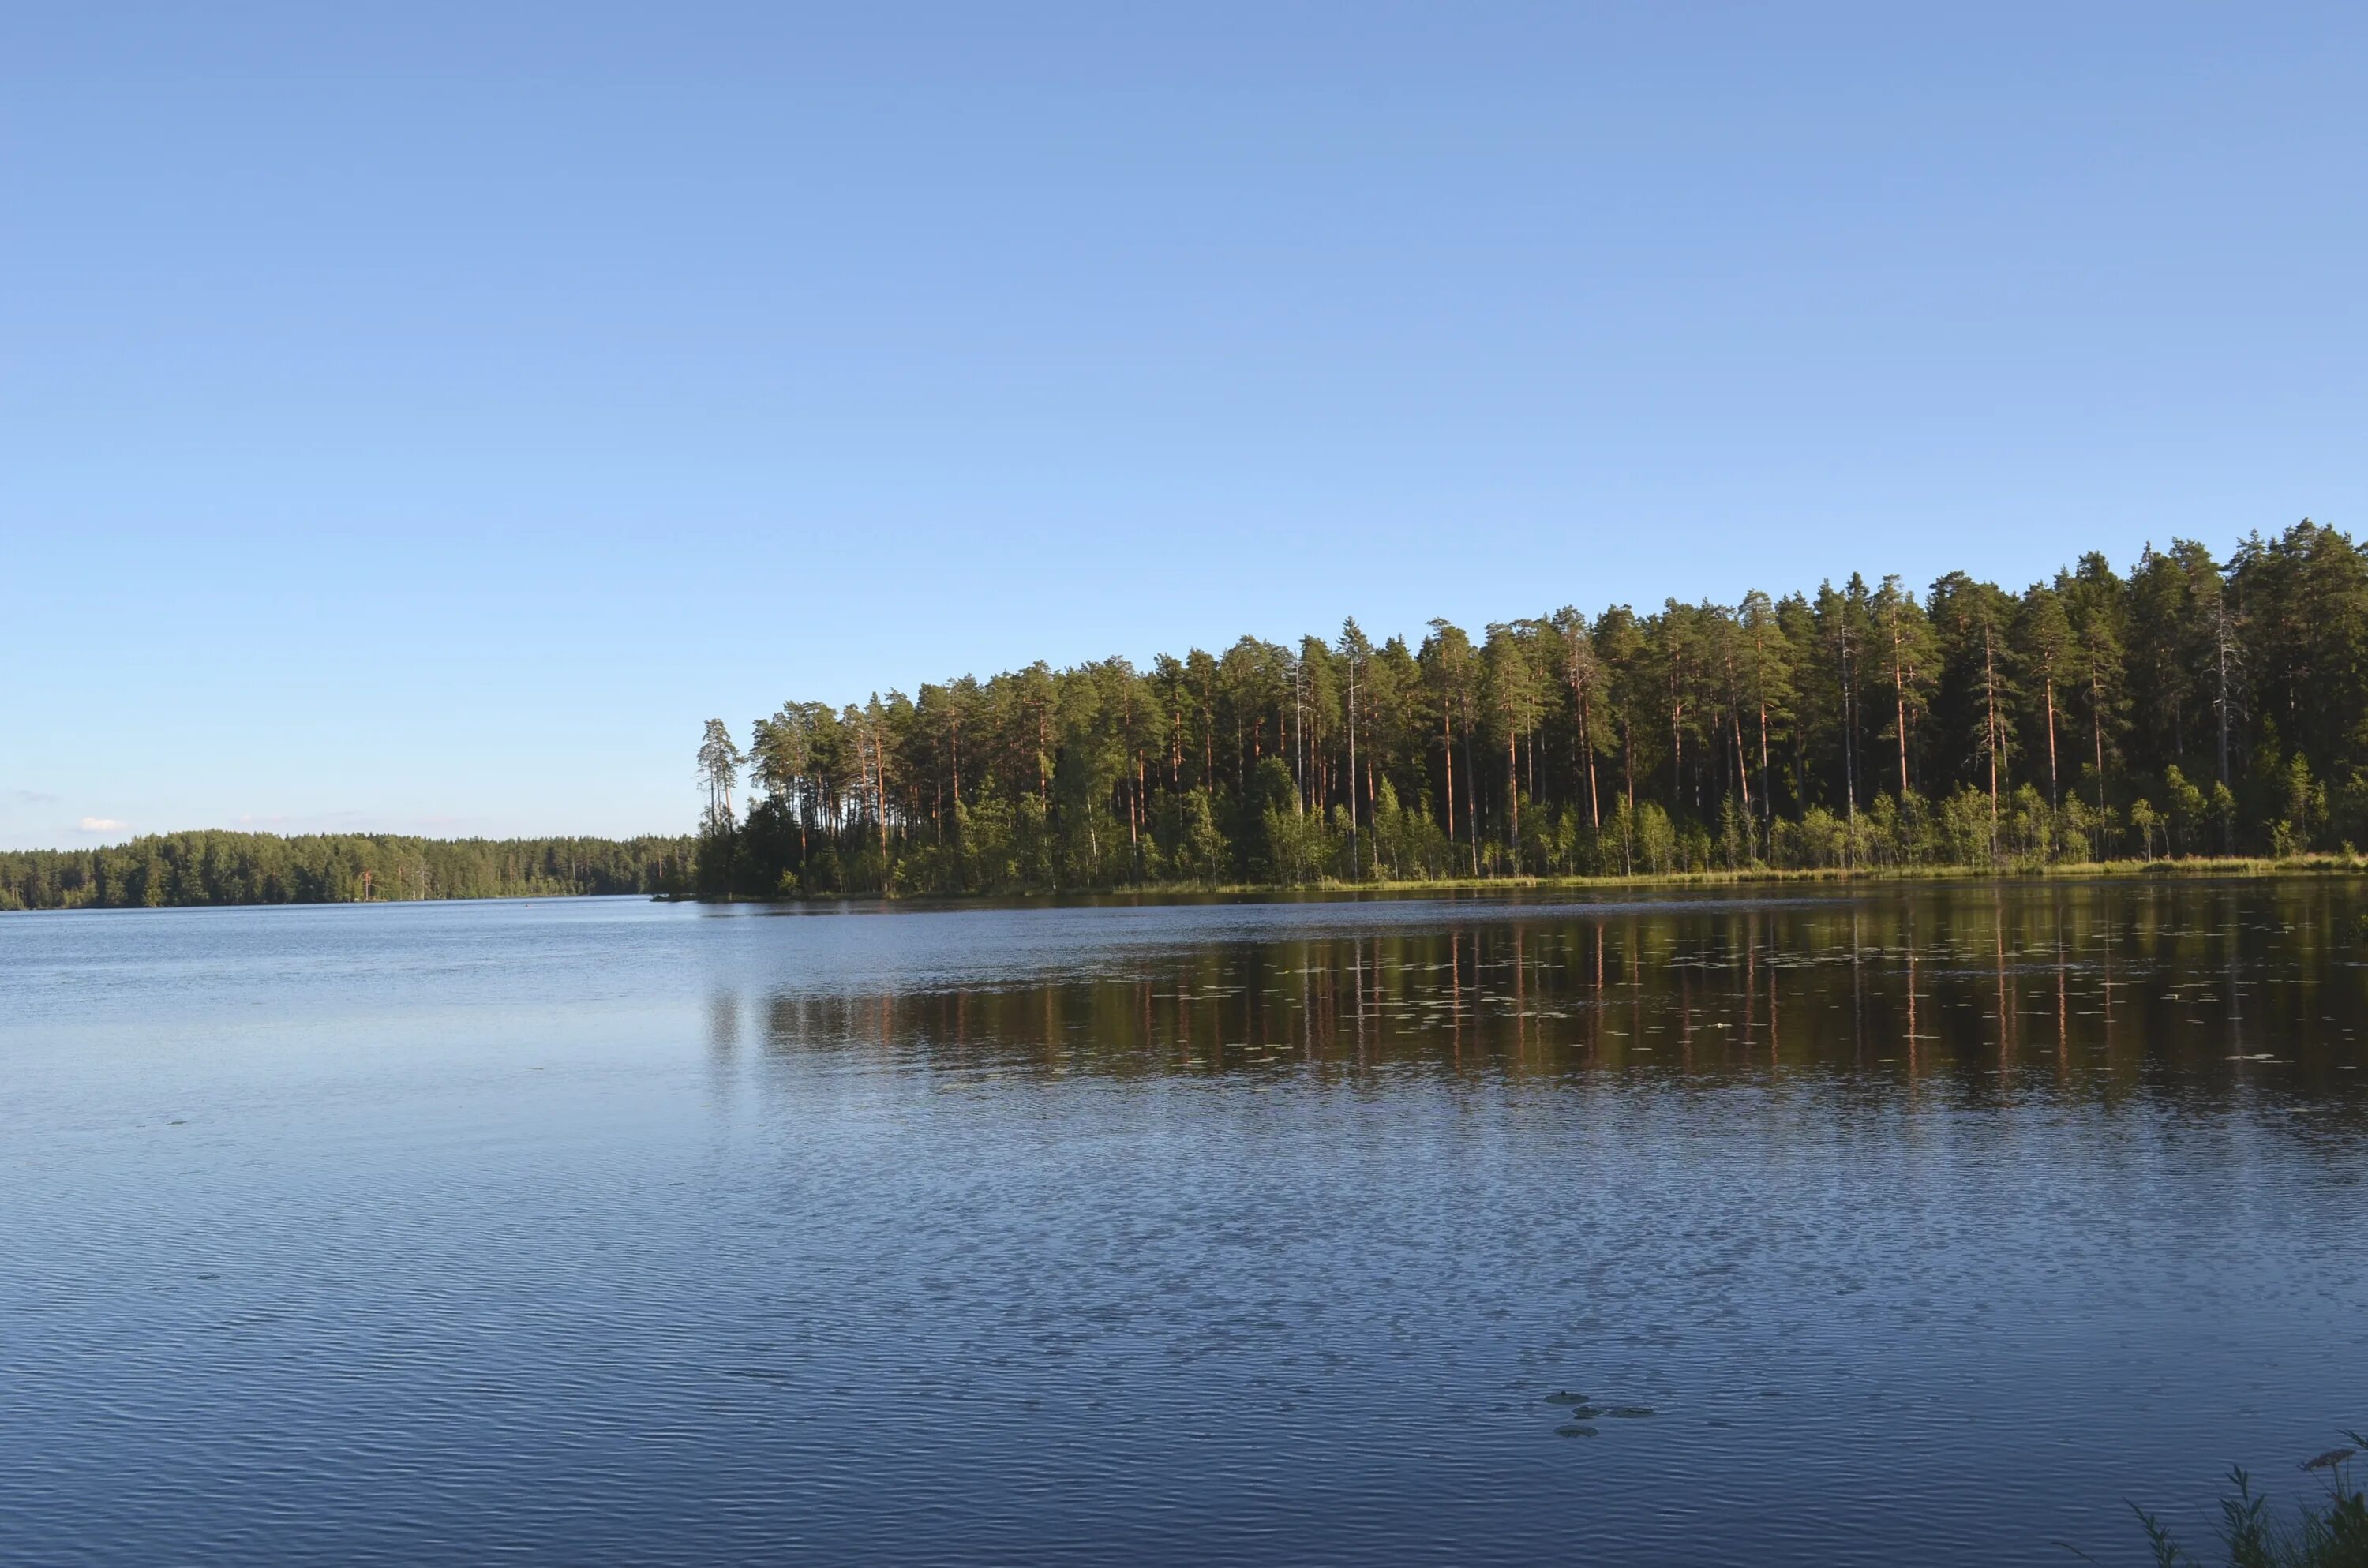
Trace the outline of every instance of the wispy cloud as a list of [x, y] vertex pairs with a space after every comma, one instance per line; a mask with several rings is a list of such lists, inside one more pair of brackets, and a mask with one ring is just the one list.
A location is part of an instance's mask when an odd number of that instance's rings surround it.
[[0, 799], [5, 799], [9, 804], [28, 805], [55, 804], [60, 797], [51, 793], [25, 789], [11, 789], [0, 794]]
[[129, 829], [129, 824], [116, 819], [92, 816], [84, 816], [79, 820], [78, 828], [81, 833], [98, 835], [123, 833]]

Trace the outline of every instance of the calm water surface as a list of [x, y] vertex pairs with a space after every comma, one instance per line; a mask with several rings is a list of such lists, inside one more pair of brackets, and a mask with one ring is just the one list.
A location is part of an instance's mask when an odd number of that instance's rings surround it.
[[2189, 1517], [2231, 1461], [2299, 1496], [2295, 1462], [2368, 1418], [2368, 990], [2359, 883], [2032, 886], [1641, 903], [1415, 902], [808, 912], [588, 902], [0, 915], [0, 1562], [42, 1563], [915, 1562], [1983, 1563], [2141, 1560], [2123, 1497]]

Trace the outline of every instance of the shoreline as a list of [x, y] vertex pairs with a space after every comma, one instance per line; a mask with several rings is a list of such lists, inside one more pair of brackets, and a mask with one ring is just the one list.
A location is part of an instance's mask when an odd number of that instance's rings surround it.
[[721, 904], [798, 904], [873, 901], [989, 902], [1018, 898], [1129, 898], [1224, 897], [1287, 899], [1290, 895], [1430, 894], [1543, 891], [1659, 890], [1802, 885], [2013, 882], [2017, 883], [2232, 880], [2276, 876], [2368, 875], [2368, 856], [2314, 854], [2283, 858], [2257, 857], [2196, 857], [2173, 859], [2090, 861], [1982, 868], [1933, 866], [1712, 870], [1631, 876], [1518, 876], [1349, 881], [1329, 879], [1313, 882], [1174, 882], [1011, 888], [991, 892], [860, 890], [826, 893], [742, 894], [656, 894], [652, 902]]

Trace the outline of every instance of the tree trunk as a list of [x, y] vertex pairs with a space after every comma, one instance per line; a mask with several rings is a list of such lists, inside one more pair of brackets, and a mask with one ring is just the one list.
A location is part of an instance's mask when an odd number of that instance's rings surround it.
[[1745, 818], [1748, 822], [1753, 814], [1752, 800], [1748, 778], [1748, 756], [1740, 732], [1738, 709], [1730, 708], [1730, 718]]
[[1508, 844], [1514, 857], [1517, 873], [1519, 869], [1519, 837], [1520, 775], [1517, 753], [1517, 737], [1511, 728], [1508, 715], [1508, 773], [1507, 789], [1508, 819]]
[[1674, 676], [1670, 703], [1670, 720], [1672, 733], [1672, 791], [1671, 805], [1673, 812], [1681, 812], [1683, 809], [1682, 749], [1680, 722], [1682, 706], [1674, 691]]
[[1349, 775], [1348, 790], [1350, 819], [1350, 863], [1353, 875], [1358, 868], [1358, 826], [1355, 693], [1355, 665], [1352, 657], [1349, 666], [1348, 744]]
[[1452, 847], [1456, 841], [1453, 749], [1453, 742], [1448, 709], [1443, 702], [1441, 714], [1442, 725], [1442, 753], [1445, 769], [1447, 834]]
[[2058, 775], [2055, 713], [2053, 701], [2053, 677], [2051, 670], [2044, 678], [2046, 720], [2049, 756], [2049, 773], [2050, 784], [2049, 800], [2051, 811], [2056, 806], [2058, 799]]
[[1985, 626], [1985, 643], [1986, 746], [1988, 754], [1989, 792], [1992, 814], [1992, 851], [1994, 862], [1998, 856], [1999, 811], [1998, 769], [1998, 738], [1996, 700], [1997, 688], [1994, 664], [1994, 653], [1990, 629]]
[[1474, 877], [1480, 876], [1476, 812], [1477, 783], [1471, 753], [1472, 717], [1466, 709], [1462, 738], [1466, 767], [1466, 799], [1467, 837]]
[[1635, 807], [1634, 799], [1634, 750], [1633, 738], [1633, 714], [1622, 714], [1621, 723], [1622, 752], [1624, 791], [1633, 818]]
[[[1846, 618], [1842, 624], [1840, 643], [1841, 662], [1841, 702], [1844, 731], [1846, 774], [1846, 818], [1854, 829], [1855, 821], [1855, 733], [1857, 727], [1855, 712], [1855, 692], [1850, 662], [1848, 623]], [[1847, 617], [1847, 608], [1841, 613]]]
[[1762, 767], [1762, 785], [1763, 816], [1769, 824], [1772, 824], [1772, 770], [1770, 759], [1770, 742], [1767, 703], [1763, 697], [1758, 706], [1759, 726]]
[[2217, 756], [2219, 782], [2226, 787], [2230, 781], [2229, 745], [2229, 701], [2227, 666], [2228, 644], [2225, 602], [2215, 609], [2215, 645], [2218, 691]]
[[2092, 732], [2094, 742], [2094, 758], [2097, 779], [2098, 809], [2101, 820], [2104, 810], [2104, 778], [2102, 768], [2101, 727], [2101, 685], [2092, 675], [2091, 685]]
[[1584, 689], [1574, 683], [1574, 688], [1577, 702], [1579, 722], [1578, 744], [1584, 763], [1590, 811], [1590, 831], [1600, 830], [1600, 806], [1588, 704]]
[[1904, 808], [1909, 797], [1907, 726], [1903, 668], [1900, 662], [1895, 615], [1895, 687], [1896, 699], [1900, 800]]

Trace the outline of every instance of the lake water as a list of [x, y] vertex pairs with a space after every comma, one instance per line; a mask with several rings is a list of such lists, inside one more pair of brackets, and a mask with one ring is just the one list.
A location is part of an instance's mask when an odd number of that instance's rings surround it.
[[1417, 901], [812, 911], [579, 902], [0, 915], [0, 1560], [9, 1563], [699, 1562], [1994, 1563], [2143, 1560], [2124, 1497], [2192, 1521], [2232, 1461], [2299, 1498], [2298, 1461], [2368, 1419], [2368, 1003], [2362, 883], [2324, 881], [1948, 887], [1640, 902]]

